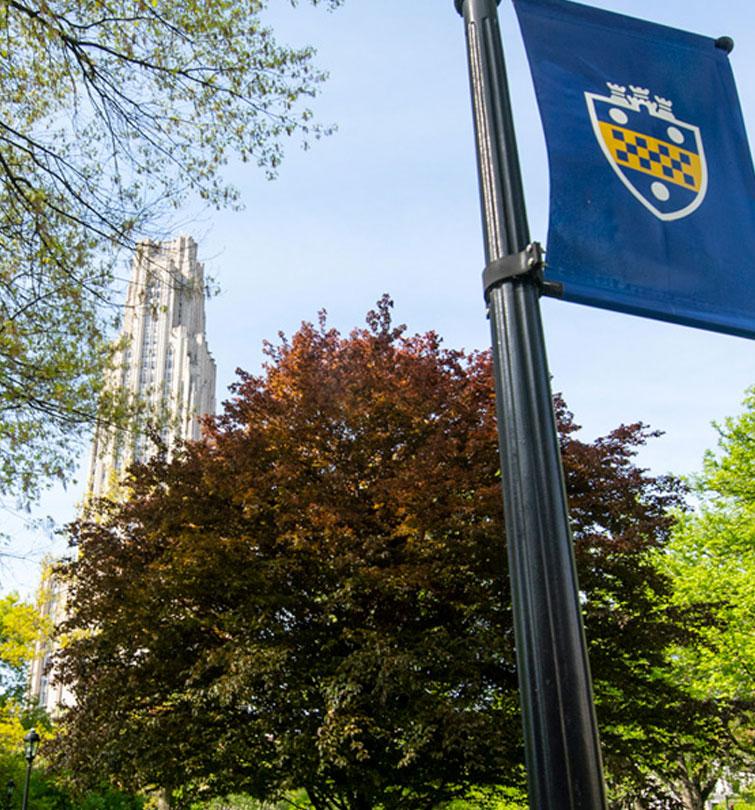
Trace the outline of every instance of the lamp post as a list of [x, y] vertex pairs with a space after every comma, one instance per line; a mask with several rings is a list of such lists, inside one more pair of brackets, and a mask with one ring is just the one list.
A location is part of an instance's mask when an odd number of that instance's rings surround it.
[[5, 804], [5, 810], [11, 810], [13, 793], [14, 793], [16, 785], [14, 779], [10, 778], [7, 783], [6, 787]]
[[538, 297], [544, 288], [537, 272], [543, 268], [540, 252], [530, 239], [497, 11], [500, 0], [454, 0], [457, 11], [464, 17], [475, 128], [487, 266], [483, 277], [491, 327], [505, 519], [529, 793], [530, 810], [606, 810], [600, 751], [585, 638], [582, 625], [573, 547]]
[[29, 788], [32, 765], [34, 759], [37, 753], [40, 741], [40, 737], [33, 727], [24, 737], [24, 754], [27, 764], [22, 804], [22, 810], [27, 810]]

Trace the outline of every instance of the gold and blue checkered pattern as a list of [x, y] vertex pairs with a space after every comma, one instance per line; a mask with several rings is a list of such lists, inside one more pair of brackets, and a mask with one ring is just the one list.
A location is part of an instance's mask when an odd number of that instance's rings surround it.
[[680, 148], [674, 144], [619, 126], [613, 123], [601, 121], [599, 124], [603, 140], [617, 164], [658, 178], [696, 192], [700, 190], [702, 175], [701, 161], [698, 154]]

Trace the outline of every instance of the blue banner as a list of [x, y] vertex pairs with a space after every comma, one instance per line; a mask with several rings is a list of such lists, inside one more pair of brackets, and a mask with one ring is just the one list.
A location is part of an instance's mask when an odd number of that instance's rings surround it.
[[562, 282], [567, 300], [753, 338], [755, 334], [755, 177], [728, 54], [712, 39], [564, 0], [514, 0], [530, 63], [547, 142], [551, 186], [546, 279]]

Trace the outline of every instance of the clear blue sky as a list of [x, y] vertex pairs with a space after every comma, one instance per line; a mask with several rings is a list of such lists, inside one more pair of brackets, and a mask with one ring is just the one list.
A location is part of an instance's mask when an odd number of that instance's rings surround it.
[[[337, 123], [340, 130], [305, 153], [292, 144], [276, 181], [268, 183], [253, 166], [230, 166], [232, 177], [242, 190], [246, 210], [239, 213], [207, 212], [180, 227], [198, 240], [200, 256], [223, 290], [208, 306], [208, 341], [219, 367], [218, 400], [222, 400], [238, 366], [255, 372], [262, 361], [261, 344], [283, 330], [288, 333], [326, 307], [331, 323], [345, 331], [363, 322], [364, 314], [384, 291], [394, 297], [396, 319], [414, 331], [437, 330], [449, 347], [481, 348], [490, 345], [480, 283], [483, 255], [463, 26], [450, 0], [349, 0], [335, 13], [309, 7], [304, 0], [292, 11], [283, 0], [271, 0], [270, 21], [286, 43], [315, 45], [318, 65], [330, 71], [330, 79], [312, 105], [319, 121]], [[642, 463], [657, 472], [688, 473], [698, 469], [704, 450], [716, 444], [711, 421], [738, 412], [744, 388], [755, 382], [755, 345], [752, 341], [546, 300], [543, 310], [554, 389], [562, 392], [589, 440], [623, 422], [641, 420], [667, 432], [641, 455]], [[737, 43], [731, 58], [751, 143], [755, 133], [755, 17], [751, 0], [664, 0], [595, 0], [592, 5], [712, 36], [731, 35]], [[542, 134], [522, 45], [509, 0], [503, 0], [500, 11], [533, 239], [545, 240], [547, 225], [547, 167]], [[48, 537], [20, 533], [14, 550], [32, 561], [0, 571], [2, 589], [33, 590], [39, 554], [51, 547]], [[62, 522], [71, 516], [81, 488], [48, 497], [38, 510]]]

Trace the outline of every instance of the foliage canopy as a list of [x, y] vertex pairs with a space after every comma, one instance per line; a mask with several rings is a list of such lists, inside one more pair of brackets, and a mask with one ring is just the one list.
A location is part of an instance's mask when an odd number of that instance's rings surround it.
[[719, 426], [719, 453], [706, 453], [701, 474], [691, 481], [700, 509], [680, 517], [667, 553], [660, 560], [672, 577], [675, 585], [675, 599], [680, 605], [707, 604], [713, 617], [702, 630], [706, 643], [677, 651], [677, 660], [699, 693], [719, 697], [752, 699], [755, 679], [755, 511], [755, 388], [746, 394], [743, 414], [727, 419]]
[[[267, 347], [268, 364], [260, 377], [242, 373], [223, 414], [208, 425], [207, 438], [169, 461], [161, 457], [132, 471], [130, 501], [104, 502], [97, 522], [79, 521], [71, 530], [81, 554], [68, 570], [74, 577], [69, 643], [62, 653], [62, 677], [76, 689], [77, 707], [64, 718], [59, 760], [84, 780], [106, 773], [130, 789], [162, 785], [180, 802], [238, 791], [269, 798], [303, 787], [316, 808], [430, 808], [479, 788], [522, 787], [522, 750], [502, 521], [491, 356], [443, 349], [436, 334], [410, 336], [390, 322], [390, 301], [383, 299], [362, 328], [345, 337], [325, 324], [304, 324], [292, 339]], [[669, 727], [692, 728], [699, 711], [680, 688], [659, 678], [669, 644], [680, 640], [684, 624], [668, 605], [669, 582], [652, 563], [653, 552], [669, 540], [669, 507], [680, 502], [676, 482], [650, 476], [634, 464], [634, 454], [650, 433], [640, 424], [625, 426], [590, 444], [580, 441], [571, 415], [560, 400], [556, 402], [603, 740], [610, 772], [631, 783], [639, 764], [655, 762], [668, 750]]]
[[32, 719], [26, 703], [30, 663], [37, 643], [43, 634], [51, 631], [47, 618], [40, 615], [34, 606], [21, 601], [17, 594], [12, 593], [0, 598], [0, 752], [20, 749], [27, 724]]
[[[0, 0], [0, 435], [0, 493], [34, 498], [44, 478], [67, 478], [80, 434], [91, 427], [99, 406], [101, 419], [118, 420], [125, 416], [116, 403], [103, 404], [103, 370], [108, 362], [108, 304], [118, 247], [132, 248], [134, 235], [154, 232], [162, 215], [194, 193], [216, 207], [238, 204], [238, 193], [223, 180], [223, 167], [231, 157], [254, 162], [272, 175], [281, 159], [283, 138], [298, 132], [306, 141], [323, 133], [301, 101], [314, 95], [324, 76], [312, 66], [313, 49], [282, 47], [263, 23], [264, 0], [184, 0]], [[340, 0], [322, 0], [333, 8]]]

